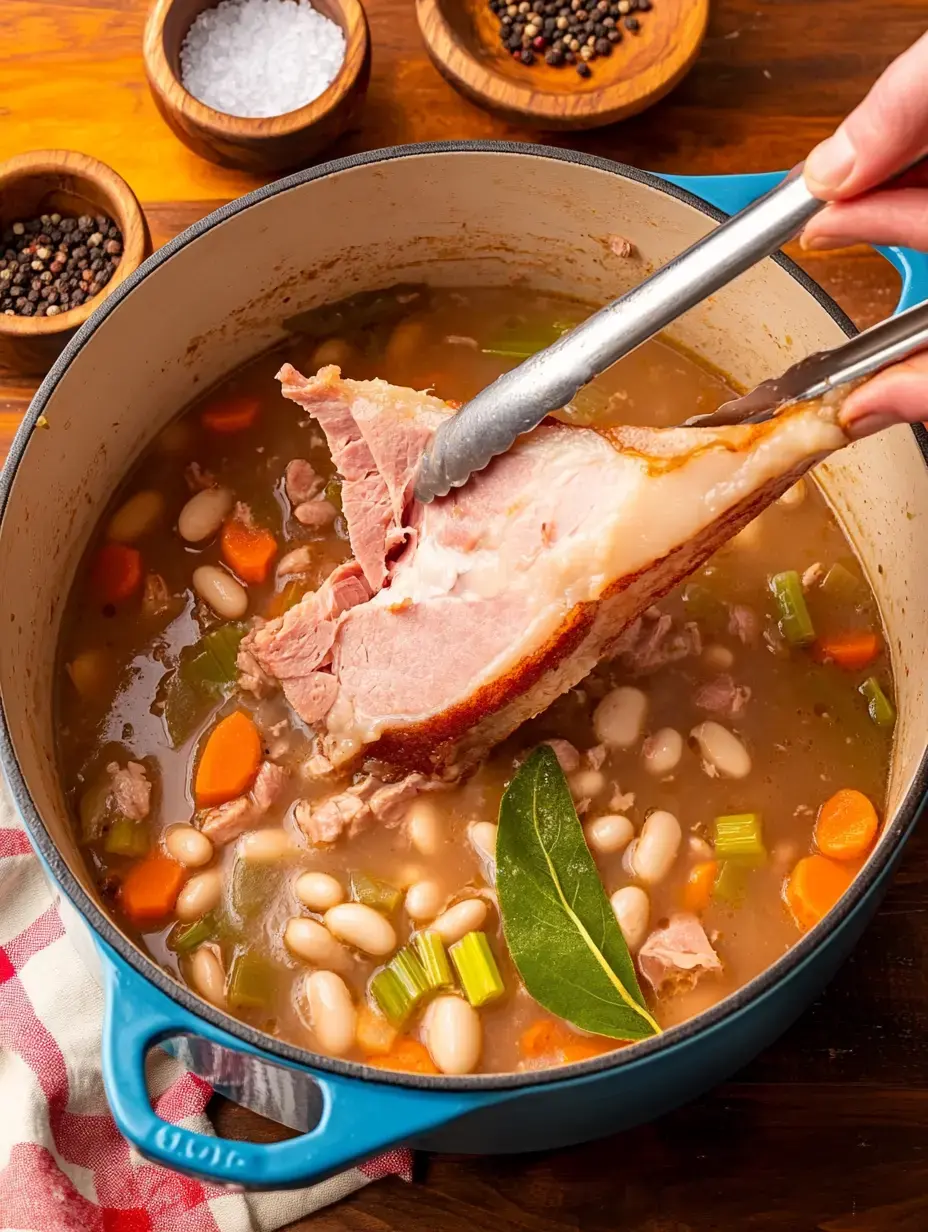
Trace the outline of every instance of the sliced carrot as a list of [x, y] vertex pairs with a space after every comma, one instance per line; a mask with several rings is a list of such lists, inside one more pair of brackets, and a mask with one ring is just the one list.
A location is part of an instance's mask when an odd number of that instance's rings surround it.
[[263, 528], [249, 525], [239, 518], [232, 517], [224, 523], [221, 535], [221, 550], [223, 558], [243, 582], [259, 584], [266, 580], [270, 567], [278, 552], [278, 544], [271, 532]]
[[617, 1046], [615, 1042], [608, 1043], [595, 1039], [584, 1039], [579, 1037], [562, 1045], [558, 1059], [560, 1063], [567, 1064], [589, 1059], [593, 1057], [601, 1055]]
[[852, 883], [853, 873], [844, 866], [817, 854], [798, 860], [784, 886], [784, 898], [799, 928], [805, 930], [814, 926], [831, 910]]
[[156, 853], [146, 857], [133, 866], [124, 877], [119, 892], [119, 901], [124, 913], [135, 923], [158, 921], [169, 915], [174, 908], [180, 890], [185, 880], [186, 870], [181, 864], [165, 855]]
[[397, 1040], [390, 1052], [384, 1055], [366, 1056], [365, 1063], [371, 1067], [409, 1073], [426, 1074], [437, 1074], [438, 1071], [424, 1045], [414, 1039], [403, 1037]]
[[691, 869], [683, 889], [682, 899], [684, 910], [697, 914], [705, 911], [710, 902], [718, 871], [718, 861], [710, 860], [698, 863]]
[[234, 799], [248, 791], [256, 777], [262, 757], [262, 741], [255, 723], [244, 711], [236, 711], [220, 721], [210, 734], [200, 758], [195, 777], [195, 794], [197, 807], [213, 807]]
[[814, 833], [815, 843], [822, 854], [837, 860], [853, 860], [862, 857], [871, 847], [878, 833], [879, 821], [873, 803], [862, 793], [852, 789], [841, 789], [822, 805], [817, 818]]
[[525, 1060], [540, 1065], [567, 1064], [597, 1056], [616, 1047], [616, 1043], [599, 1037], [587, 1037], [578, 1035], [563, 1024], [550, 1019], [539, 1019], [530, 1025], [519, 1038], [519, 1050]]
[[397, 1040], [398, 1031], [380, 1014], [375, 1012], [367, 1006], [362, 1006], [358, 1013], [356, 1029], [356, 1040], [358, 1045], [365, 1053], [377, 1056], [385, 1056], [389, 1054]]
[[857, 632], [831, 638], [821, 639], [817, 644], [815, 654], [817, 659], [824, 662], [832, 662], [846, 670], [858, 670], [864, 668], [876, 658], [880, 650], [880, 637], [874, 632]]
[[98, 552], [91, 567], [91, 585], [104, 604], [113, 604], [127, 600], [140, 588], [143, 574], [141, 555], [137, 549], [121, 543], [112, 542], [104, 545]]
[[211, 431], [222, 434], [231, 434], [241, 432], [253, 426], [257, 419], [260, 407], [259, 399], [251, 395], [241, 395], [217, 399], [202, 410], [201, 421], [204, 427]]
[[519, 1048], [521, 1055], [527, 1059], [535, 1059], [553, 1054], [567, 1032], [551, 1019], [539, 1019], [530, 1025], [521, 1035], [519, 1041]]

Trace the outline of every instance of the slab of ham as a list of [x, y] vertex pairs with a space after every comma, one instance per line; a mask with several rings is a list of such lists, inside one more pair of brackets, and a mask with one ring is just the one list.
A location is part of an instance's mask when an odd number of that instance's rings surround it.
[[343, 483], [342, 498], [355, 560], [337, 569], [319, 591], [245, 639], [241, 666], [279, 680], [292, 707], [319, 731], [325, 755], [337, 766], [348, 766], [364, 753], [409, 771], [449, 775], [477, 761], [494, 745], [585, 677], [602, 658], [624, 651], [640, 615], [823, 457], [847, 443], [831, 404], [799, 406], [762, 425], [705, 429], [583, 428], [547, 421], [451, 495], [423, 507], [411, 498], [415, 469], [425, 445], [450, 409], [436, 397], [376, 381], [343, 380], [333, 366], [308, 379], [286, 364], [279, 374], [284, 394], [311, 414], [325, 433]]

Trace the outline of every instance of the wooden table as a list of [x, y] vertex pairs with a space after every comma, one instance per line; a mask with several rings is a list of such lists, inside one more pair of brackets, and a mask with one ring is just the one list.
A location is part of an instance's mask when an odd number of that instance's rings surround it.
[[[316, 1232], [616, 1232], [925, 1232], [928, 1218], [928, 837], [914, 840], [886, 903], [857, 952], [815, 1007], [778, 1043], [726, 1086], [655, 1124], [599, 1143], [548, 1155], [478, 1159], [439, 1157], [421, 1161], [419, 1183], [381, 1182], [298, 1226]], [[633, 122], [592, 134], [557, 141], [659, 171], [724, 172], [778, 169], [798, 161], [854, 105], [890, 59], [922, 34], [926, 21], [926, 0], [714, 0], [709, 34], [696, 69], [670, 98]], [[109, 161], [138, 191], [158, 245], [222, 202], [255, 186], [249, 177], [204, 163], [177, 143], [155, 113], [144, 80], [139, 48], [146, 0], [1, 0], [0, 5], [0, 159], [31, 148], [67, 145]], [[539, 139], [495, 120], [461, 100], [433, 71], [420, 44], [411, 0], [367, 0], [374, 47], [373, 77], [363, 118], [332, 155], [404, 142], [457, 138]], [[801, 261], [862, 327], [888, 314], [899, 282], [879, 258], [864, 248]], [[0, 370], [0, 446], [4, 452], [33, 391], [33, 384]], [[216, 1111], [223, 1133], [278, 1137], [278, 1130], [228, 1105]]]

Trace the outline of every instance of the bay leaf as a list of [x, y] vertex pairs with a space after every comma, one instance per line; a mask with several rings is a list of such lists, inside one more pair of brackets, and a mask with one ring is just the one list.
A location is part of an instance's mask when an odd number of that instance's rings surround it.
[[641, 1040], [661, 1031], [648, 1010], [636, 978], [633, 962], [587, 845], [564, 774], [550, 745], [542, 745], [523, 763], [506, 790], [501, 803], [496, 851], [498, 900], [507, 947], [530, 995], [546, 1009], [584, 1030], [621, 1040]]

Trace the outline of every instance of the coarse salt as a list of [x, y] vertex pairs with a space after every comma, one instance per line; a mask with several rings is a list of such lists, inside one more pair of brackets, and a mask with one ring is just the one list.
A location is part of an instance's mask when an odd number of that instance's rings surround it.
[[185, 89], [204, 104], [230, 115], [255, 118], [278, 116], [297, 109], [318, 98], [335, 79], [344, 60], [346, 45], [342, 28], [314, 9], [307, 0], [223, 0], [214, 8], [207, 8], [194, 20], [180, 51], [181, 77]]

